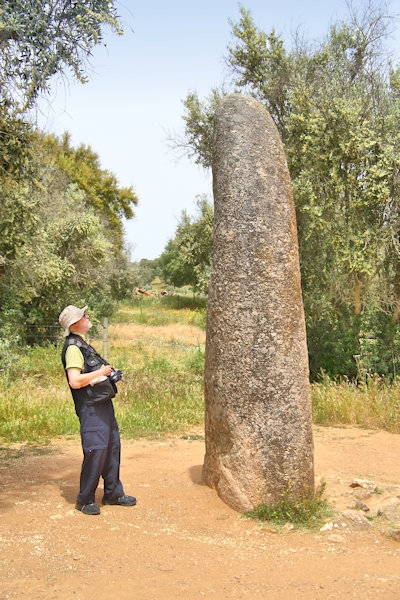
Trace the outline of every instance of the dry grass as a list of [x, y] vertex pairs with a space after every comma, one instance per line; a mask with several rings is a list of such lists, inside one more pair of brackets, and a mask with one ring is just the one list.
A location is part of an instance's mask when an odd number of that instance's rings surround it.
[[[119, 392], [114, 402], [122, 436], [132, 438], [191, 432], [204, 423], [203, 377], [205, 350], [204, 311], [184, 307], [180, 310], [164, 308], [154, 302], [135, 306], [124, 306], [109, 327], [108, 361], [124, 372], [124, 380], [119, 385]], [[57, 348], [53, 346], [28, 348], [11, 367], [0, 373], [0, 439], [6, 442], [43, 442], [60, 435], [76, 434], [80, 431], [60, 359], [61, 345]], [[314, 423], [329, 425], [344, 424], [384, 430], [400, 433], [400, 384], [387, 385], [377, 377], [367, 377], [361, 384], [355, 385], [349, 382], [333, 382], [327, 378], [311, 386]], [[102, 354], [102, 340], [96, 339], [91, 342]]]
[[313, 421], [318, 424], [333, 425], [341, 424], [356, 425], [370, 429], [382, 429], [394, 433], [400, 433], [400, 387], [399, 382], [389, 385], [382, 381], [378, 375], [366, 376], [365, 380], [356, 384], [345, 380], [339, 382], [335, 382], [326, 377], [319, 383], [314, 383], [311, 387], [313, 414]]
[[113, 343], [119, 346], [128, 345], [140, 342], [145, 343], [158, 343], [162, 342], [170, 344], [176, 343], [188, 346], [205, 345], [205, 332], [195, 326], [187, 325], [180, 323], [173, 323], [163, 326], [149, 326], [142, 324], [132, 323], [134, 324], [118, 324], [109, 326], [109, 336]]

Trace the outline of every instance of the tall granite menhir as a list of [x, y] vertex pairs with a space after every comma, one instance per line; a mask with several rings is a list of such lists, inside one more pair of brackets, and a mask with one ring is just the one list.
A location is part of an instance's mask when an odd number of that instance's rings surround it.
[[216, 113], [213, 155], [213, 180], [215, 211], [213, 265], [208, 302], [206, 344], [205, 388], [205, 421], [206, 451], [202, 479], [205, 484], [216, 489], [222, 500], [235, 510], [242, 511], [277, 502], [285, 493], [295, 499], [314, 493], [313, 443], [309, 378], [305, 323], [302, 299], [295, 211], [290, 178], [280, 137], [268, 111], [253, 98], [233, 93], [222, 100]]

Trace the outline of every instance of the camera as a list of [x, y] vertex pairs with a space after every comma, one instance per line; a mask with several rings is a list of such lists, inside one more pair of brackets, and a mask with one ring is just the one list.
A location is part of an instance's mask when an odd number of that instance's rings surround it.
[[114, 383], [114, 384], [122, 379], [123, 375], [122, 371], [121, 370], [117, 370], [112, 368], [111, 371], [110, 376], [109, 376], [112, 383]]

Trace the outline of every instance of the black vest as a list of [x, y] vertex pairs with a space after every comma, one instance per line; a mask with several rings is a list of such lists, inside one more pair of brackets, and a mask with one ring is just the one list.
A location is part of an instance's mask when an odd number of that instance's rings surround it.
[[[76, 407], [83, 403], [90, 405], [108, 400], [116, 396], [117, 390], [116, 386], [108, 377], [105, 381], [94, 385], [95, 386], [88, 385], [78, 389], [70, 388]], [[103, 364], [108, 364], [106, 360], [101, 357], [85, 340], [77, 334], [71, 333], [66, 339], [62, 351], [61, 357], [64, 369], [66, 369], [66, 351], [70, 345], [76, 345], [82, 353], [84, 360], [84, 365], [82, 373], [94, 372], [100, 368]], [[68, 376], [65, 370], [68, 384], [69, 386]]]

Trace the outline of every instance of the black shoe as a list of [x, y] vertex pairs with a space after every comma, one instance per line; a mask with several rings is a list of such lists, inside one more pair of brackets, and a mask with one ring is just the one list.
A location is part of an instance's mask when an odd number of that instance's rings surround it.
[[76, 502], [75, 508], [83, 513], [87, 515], [99, 515], [100, 513], [100, 509], [95, 503], [83, 504]]
[[136, 498], [132, 496], [126, 495], [125, 494], [117, 498], [112, 499], [104, 497], [103, 496], [102, 504], [105, 505], [113, 505], [128, 506], [132, 506], [136, 505]]

